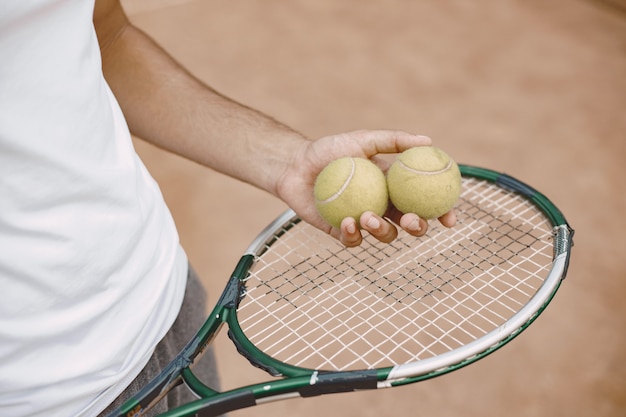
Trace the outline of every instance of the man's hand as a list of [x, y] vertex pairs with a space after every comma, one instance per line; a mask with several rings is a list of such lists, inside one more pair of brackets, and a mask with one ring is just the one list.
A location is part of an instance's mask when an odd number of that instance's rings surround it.
[[[359, 246], [364, 236], [357, 226], [357, 219], [347, 218], [343, 220], [339, 229], [334, 229], [320, 217], [315, 207], [313, 189], [316, 177], [326, 165], [338, 158], [346, 156], [369, 158], [385, 172], [391, 164], [379, 155], [399, 153], [412, 147], [432, 145], [430, 138], [399, 131], [377, 130], [375, 131], [360, 131], [324, 137], [319, 140], [305, 143], [294, 153], [290, 164], [279, 179], [276, 194], [298, 213], [302, 219], [337, 238], [347, 247]], [[423, 236], [428, 228], [428, 223], [413, 213], [401, 213], [391, 205], [383, 217], [367, 211], [358, 219], [363, 229], [382, 242], [389, 243], [397, 237], [397, 224], [413, 236]], [[445, 227], [452, 227], [456, 221], [455, 213], [450, 211], [438, 219]]]

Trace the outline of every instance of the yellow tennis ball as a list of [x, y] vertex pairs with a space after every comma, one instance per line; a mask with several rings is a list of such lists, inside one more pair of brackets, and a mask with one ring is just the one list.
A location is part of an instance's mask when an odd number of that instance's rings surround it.
[[331, 162], [317, 177], [314, 188], [314, 193], [317, 210], [324, 219], [335, 228], [339, 228], [342, 220], [347, 217], [353, 217], [358, 223], [361, 215], [368, 210], [382, 216], [388, 207], [388, 196], [386, 179], [381, 169], [368, 159], [360, 158], [344, 157]]
[[425, 219], [438, 218], [452, 209], [460, 196], [461, 190], [461, 175], [458, 167], [454, 160], [438, 147], [422, 146], [409, 149], [400, 154], [387, 172], [387, 181], [390, 199], [396, 208], [405, 213], [414, 213]]

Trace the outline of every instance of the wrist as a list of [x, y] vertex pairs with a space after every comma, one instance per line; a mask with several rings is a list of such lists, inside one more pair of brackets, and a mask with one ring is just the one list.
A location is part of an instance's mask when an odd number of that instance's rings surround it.
[[280, 132], [267, 135], [269, 139], [256, 141], [253, 149], [252, 155], [261, 155], [259, 159], [263, 165], [259, 169], [259, 176], [251, 180], [254, 185], [265, 190], [271, 194], [285, 201], [283, 185], [288, 177], [294, 175], [299, 161], [301, 161], [310, 142], [311, 141], [299, 133], [285, 126]]

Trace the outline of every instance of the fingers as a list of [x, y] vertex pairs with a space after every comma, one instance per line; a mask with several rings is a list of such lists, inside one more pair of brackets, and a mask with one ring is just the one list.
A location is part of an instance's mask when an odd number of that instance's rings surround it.
[[[371, 212], [366, 212], [360, 217], [359, 221], [362, 229], [369, 233], [378, 240], [384, 243], [390, 243], [397, 237], [398, 232], [395, 226], [381, 217]], [[362, 243], [363, 237], [355, 219], [349, 217], [342, 220], [340, 227], [340, 233], [339, 240], [347, 247], [354, 247], [358, 246]]]
[[414, 236], [419, 237], [424, 236], [428, 229], [428, 222], [424, 219], [420, 218], [417, 214], [413, 213], [408, 213], [403, 215], [400, 219], [399, 225], [408, 233]]
[[381, 217], [372, 212], [366, 212], [361, 215], [360, 220], [361, 227], [368, 232], [378, 240], [384, 243], [390, 243], [398, 236], [398, 232], [395, 226]]
[[[417, 215], [413, 213], [407, 213], [402, 215], [399, 221], [399, 225], [408, 233], [414, 236], [419, 237], [425, 235], [428, 229], [428, 222]], [[451, 210], [439, 218], [438, 219], [442, 225], [448, 228], [452, 228], [456, 223], [456, 214], [454, 210]]]
[[[398, 230], [392, 223], [377, 215], [371, 212], [365, 212], [359, 219], [362, 229], [367, 231], [375, 238], [381, 242], [385, 243], [389, 243], [396, 239], [398, 235]], [[363, 242], [363, 236], [355, 219], [348, 217], [343, 220], [340, 227], [340, 233], [338, 237], [342, 244], [347, 247], [357, 247]], [[421, 218], [417, 215], [413, 213], [408, 213], [404, 214], [397, 212], [401, 216], [397, 222], [401, 228], [411, 235], [417, 237], [422, 237], [427, 233], [429, 225], [427, 220]], [[456, 223], [456, 213], [452, 210], [438, 219], [444, 227], [452, 228]]]
[[350, 217], [347, 217], [342, 220], [340, 227], [340, 234], [339, 239], [342, 244], [347, 247], [356, 247], [360, 245], [362, 241], [362, 236], [355, 219]]
[[449, 228], [453, 227], [456, 223], [457, 217], [456, 219], [456, 214], [454, 210], [450, 210], [449, 212], [438, 218], [438, 219], [442, 225]]
[[427, 136], [413, 134], [401, 131], [387, 130], [376, 130], [374, 131], [367, 131], [353, 132], [354, 136], [359, 138], [359, 143], [367, 157], [372, 157], [377, 154], [399, 153], [410, 148], [418, 146], [428, 146], [432, 144], [432, 140]]

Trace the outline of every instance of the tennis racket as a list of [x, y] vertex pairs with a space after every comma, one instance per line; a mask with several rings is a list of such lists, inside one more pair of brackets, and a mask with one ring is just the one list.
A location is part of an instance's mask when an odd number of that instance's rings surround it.
[[[213, 416], [262, 403], [289, 398], [401, 386], [445, 374], [479, 360], [511, 341], [534, 321], [551, 300], [568, 270], [573, 233], [560, 210], [545, 196], [513, 177], [485, 169], [462, 165], [462, 194], [456, 208], [457, 224], [451, 229], [433, 223], [425, 237], [415, 238], [401, 231], [396, 241], [385, 245], [369, 237], [357, 248], [344, 248], [339, 242], [302, 221], [291, 211], [285, 212], [260, 233], [240, 259], [219, 300], [201, 329], [171, 364], [111, 416], [138, 416], [182, 381], [200, 398], [161, 416]], [[224, 392], [214, 391], [195, 376], [191, 366], [225, 323], [237, 350], [253, 364], [276, 378]]]

